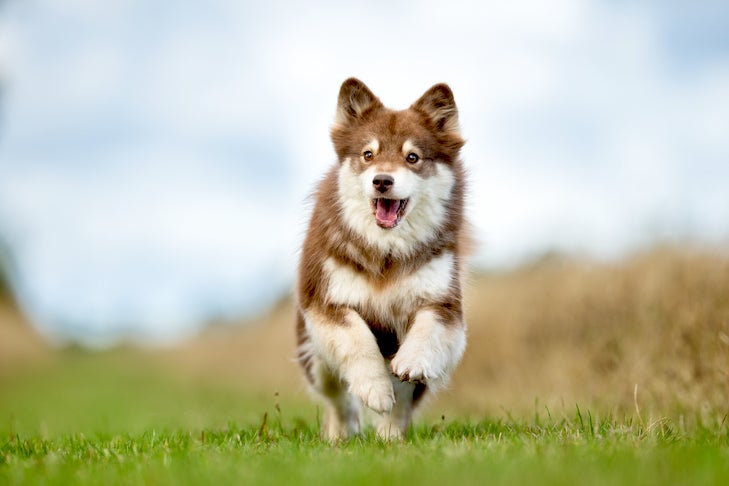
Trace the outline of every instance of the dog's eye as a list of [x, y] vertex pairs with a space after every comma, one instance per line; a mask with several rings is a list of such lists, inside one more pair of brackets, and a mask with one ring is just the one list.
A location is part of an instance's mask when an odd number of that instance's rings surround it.
[[373, 153], [370, 151], [368, 150], [363, 153], [364, 160], [368, 161], [372, 160], [373, 156]]
[[419, 156], [418, 155], [414, 153], [411, 153], [407, 155], [406, 159], [409, 163], [414, 164], [418, 162], [419, 158]]

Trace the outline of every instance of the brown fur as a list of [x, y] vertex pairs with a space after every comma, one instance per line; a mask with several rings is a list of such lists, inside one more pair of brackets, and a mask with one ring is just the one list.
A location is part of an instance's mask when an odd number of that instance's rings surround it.
[[[451, 276], [451, 290], [444, 298], [433, 301], [422, 299], [417, 310], [431, 308], [445, 325], [462, 325], [463, 313], [460, 281], [461, 263], [457, 258], [464, 253], [465, 232], [464, 209], [465, 173], [458, 154], [464, 142], [458, 131], [455, 105], [450, 89], [442, 84], [434, 86], [408, 109], [399, 111], [388, 109], [359, 80], [349, 79], [342, 85], [336, 123], [330, 132], [339, 163], [330, 169], [318, 185], [315, 195], [316, 204], [312, 213], [301, 256], [297, 289], [297, 343], [302, 350], [308, 339], [303, 312], [312, 307], [326, 316], [331, 325], [344, 325], [344, 307], [329, 302], [327, 296], [328, 282], [324, 265], [329, 258], [365, 277], [373, 288], [385, 290], [447, 251], [457, 256]], [[343, 219], [338, 192], [338, 168], [347, 158], [358, 173], [374, 162], [386, 171], [400, 163], [424, 179], [435, 174], [435, 162], [445, 164], [452, 170], [455, 181], [450, 197], [445, 201], [447, 217], [427, 241], [412, 242], [412, 249], [405, 254], [384, 252], [370, 245], [364, 237], [349, 227]], [[391, 359], [401, 345], [390, 321], [377, 310], [365, 304], [354, 309], [366, 322], [377, 339], [377, 343], [384, 358]], [[420, 161], [415, 166], [407, 165], [400, 151], [405, 140], [410, 140], [419, 150]], [[362, 156], [363, 147], [377, 135], [379, 148], [372, 161], [366, 164]], [[309, 380], [313, 381], [310, 357], [300, 351], [299, 360]], [[425, 384], [419, 383], [414, 393], [415, 402], [419, 401], [425, 390]], [[409, 329], [415, 311], [407, 316]], [[392, 308], [390, 314], [397, 315], [400, 309]]]

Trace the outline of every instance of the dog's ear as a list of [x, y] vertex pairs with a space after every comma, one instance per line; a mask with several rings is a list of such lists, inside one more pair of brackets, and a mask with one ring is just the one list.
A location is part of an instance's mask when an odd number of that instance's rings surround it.
[[335, 124], [339, 126], [346, 126], [364, 120], [371, 114], [383, 108], [383, 104], [369, 89], [363, 82], [355, 78], [348, 78], [342, 85], [339, 93]]
[[459, 131], [458, 112], [453, 94], [451, 90], [447, 84], [441, 83], [433, 86], [424, 93], [411, 107], [425, 115], [431, 122], [435, 128], [443, 132], [457, 134]]

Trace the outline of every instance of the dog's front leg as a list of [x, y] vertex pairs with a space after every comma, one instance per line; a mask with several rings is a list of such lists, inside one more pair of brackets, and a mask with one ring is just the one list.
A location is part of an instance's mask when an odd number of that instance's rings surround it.
[[379, 413], [388, 412], [392, 409], [395, 399], [389, 371], [381, 354], [375, 338], [369, 327], [356, 311], [349, 308], [336, 307], [324, 309], [309, 309], [304, 312], [306, 327], [315, 351], [328, 367], [348, 384], [348, 389], [350, 393], [361, 400], [365, 406]]
[[466, 327], [461, 317], [453, 313], [438, 312], [438, 308], [425, 307], [417, 312], [400, 348], [391, 362], [391, 371], [403, 381], [423, 382], [436, 389], [445, 385], [449, 378], [450, 374], [459, 362], [465, 350], [466, 340]]

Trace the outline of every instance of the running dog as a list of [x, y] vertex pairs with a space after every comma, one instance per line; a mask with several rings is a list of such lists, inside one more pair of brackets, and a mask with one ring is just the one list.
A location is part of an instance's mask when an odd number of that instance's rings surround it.
[[387, 108], [359, 79], [350, 78], [341, 85], [331, 137], [338, 160], [317, 186], [314, 207], [301, 255], [296, 293], [298, 359], [311, 386], [326, 404], [323, 435], [333, 442], [360, 431], [362, 405], [377, 413], [375, 423], [378, 435], [386, 440], [404, 436], [409, 426], [413, 410], [427, 390], [443, 387], [464, 353], [466, 342], [461, 283], [465, 255], [469, 239], [464, 213], [465, 171], [459, 155], [464, 142], [460, 133], [457, 108], [451, 89], [443, 83], [432, 86], [410, 108], [398, 111]]

